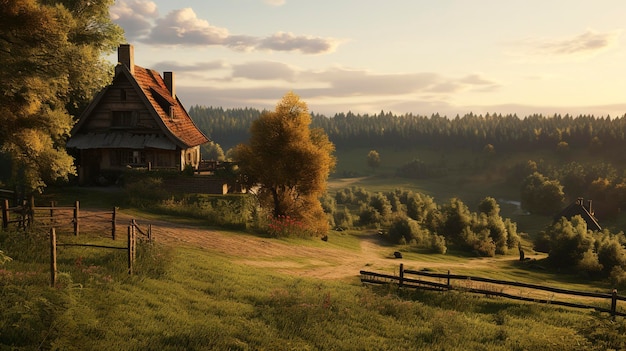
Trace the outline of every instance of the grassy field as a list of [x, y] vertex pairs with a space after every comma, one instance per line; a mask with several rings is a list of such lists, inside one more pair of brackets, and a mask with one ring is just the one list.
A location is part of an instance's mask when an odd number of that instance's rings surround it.
[[[609, 315], [449, 291], [450, 293], [398, 290], [395, 286], [378, 288], [360, 285], [356, 271], [341, 278], [319, 279], [306, 274], [325, 260], [327, 265], [338, 265], [340, 256], [362, 255], [365, 232], [332, 233], [329, 243], [301, 238], [268, 239], [237, 231], [222, 232], [198, 246], [191, 241], [140, 243], [135, 275], [128, 277], [125, 252], [62, 247], [59, 252], [59, 285], [49, 288], [49, 254], [45, 233], [0, 232], [0, 250], [13, 260], [0, 264], [0, 350], [586, 350], [626, 349], [626, 319]], [[481, 154], [467, 152], [448, 156], [435, 151], [379, 150], [383, 164], [375, 171], [367, 169], [365, 158], [369, 149], [338, 151], [338, 172], [329, 181], [330, 192], [356, 184], [370, 191], [389, 191], [399, 188], [431, 194], [440, 204], [452, 197], [459, 197], [472, 208], [487, 195], [499, 200], [503, 215], [518, 223], [518, 230], [533, 234], [540, 230], [551, 220], [545, 217], [520, 214], [517, 207], [502, 200], [517, 200], [519, 192], [505, 185], [499, 172], [490, 177], [475, 171], [471, 166], [483, 162]], [[579, 277], [557, 275], [548, 271], [526, 269], [515, 263], [515, 258], [481, 259], [451, 252], [443, 256], [403, 250], [406, 262], [420, 262], [420, 267], [436, 270], [453, 265], [454, 273], [528, 282], [584, 291], [604, 291], [611, 287]], [[126, 206], [124, 194], [114, 189], [68, 188], [46, 194], [41, 201], [55, 200], [64, 205], [79, 198], [82, 208], [119, 206], [123, 213], [192, 227], [192, 231], [216, 230], [202, 220], [157, 214]], [[442, 178], [414, 181], [396, 177], [395, 171], [402, 164], [418, 157], [426, 162], [443, 162], [455, 170]], [[283, 251], [271, 257], [247, 257], [242, 252], [253, 252], [255, 243], [269, 241]], [[318, 262], [291, 254], [301, 248], [319, 253]], [[383, 253], [404, 249], [402, 246], [389, 246], [377, 251], [377, 262], [386, 262]], [[90, 240], [93, 243], [105, 242], [99, 237], [66, 238], [64, 240]], [[281, 263], [299, 268], [287, 271], [270, 267]], [[499, 160], [490, 166], [496, 171], [504, 163], [516, 160]], [[355, 173], [359, 177], [338, 178], [343, 171]], [[230, 242], [231, 250], [217, 249]], [[241, 250], [245, 241], [252, 251]], [[324, 252], [333, 252], [333, 262]], [[382, 266], [367, 266], [378, 271]]]
[[[0, 269], [0, 286], [3, 315], [0, 331], [0, 349], [119, 350], [466, 350], [529, 350], [620, 349], [626, 346], [626, 324], [623, 319], [612, 320], [606, 315], [484, 297], [455, 292], [447, 293], [399, 291], [394, 288], [375, 288], [361, 286], [356, 278], [327, 281], [277, 273], [271, 270], [233, 263], [235, 257], [189, 246], [139, 246], [138, 275], [126, 276], [123, 255], [101, 251], [61, 252], [59, 286], [48, 288], [45, 260], [45, 245], [37, 245]], [[4, 237], [10, 255], [25, 242]], [[350, 238], [338, 245], [354, 251]]]

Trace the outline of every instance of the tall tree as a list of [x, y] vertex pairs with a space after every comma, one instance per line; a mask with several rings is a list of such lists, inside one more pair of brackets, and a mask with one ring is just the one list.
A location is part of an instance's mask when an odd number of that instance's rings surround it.
[[320, 235], [329, 228], [319, 200], [326, 188], [327, 179], [335, 164], [334, 147], [322, 129], [310, 129], [311, 118], [306, 104], [294, 92], [288, 92], [277, 105], [275, 111], [266, 112], [253, 122], [250, 131], [251, 136], [247, 144], [239, 144], [235, 149], [234, 156], [239, 165], [242, 174], [250, 185], [255, 185], [259, 187], [258, 195], [262, 205], [271, 209], [273, 217], [289, 216], [303, 221], [310, 231]]
[[0, 64], [3, 68], [0, 72], [0, 121], [4, 127], [0, 129], [0, 151], [10, 160], [13, 179], [31, 190], [40, 189], [46, 184], [59, 178], [65, 178], [74, 172], [73, 161], [64, 148], [65, 140], [73, 124], [73, 118], [67, 107], [77, 111], [81, 103], [87, 101], [109, 78], [103, 74], [101, 54], [114, 47], [113, 42], [121, 40], [122, 31], [108, 20], [108, 8], [112, 1], [69, 1], [0, 0]]

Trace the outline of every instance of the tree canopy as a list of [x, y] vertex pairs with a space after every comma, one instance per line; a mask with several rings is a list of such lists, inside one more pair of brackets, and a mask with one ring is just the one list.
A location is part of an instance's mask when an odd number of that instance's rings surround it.
[[250, 130], [251, 137], [247, 144], [240, 144], [235, 148], [234, 157], [239, 164], [242, 174], [249, 185], [259, 186], [258, 194], [262, 205], [272, 209], [273, 218], [290, 217], [303, 221], [308, 230], [320, 234], [327, 230], [328, 225], [319, 200], [325, 191], [327, 179], [336, 162], [333, 155], [334, 147], [322, 129], [310, 129], [311, 119], [307, 105], [295, 94], [289, 91], [277, 105], [275, 111], [264, 113], [252, 123]]
[[368, 166], [374, 170], [380, 166], [381, 161], [379, 153], [375, 150], [370, 150], [367, 156], [367, 162]]
[[31, 190], [43, 188], [45, 184], [74, 173], [73, 160], [64, 150], [64, 143], [74, 122], [75, 115], [111, 77], [112, 67], [103, 61], [102, 54], [113, 50], [122, 39], [122, 30], [111, 22], [107, 11], [113, 0], [88, 1], [62, 0], [55, 1], [17, 0], [0, 0], [0, 64], [3, 68], [0, 73], [0, 117], [3, 127], [0, 131], [0, 150], [10, 160], [13, 179]]

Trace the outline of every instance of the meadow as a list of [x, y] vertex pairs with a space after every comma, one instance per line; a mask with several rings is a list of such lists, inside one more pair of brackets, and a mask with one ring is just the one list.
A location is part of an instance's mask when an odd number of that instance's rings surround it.
[[[626, 320], [595, 312], [519, 302], [460, 292], [438, 292], [403, 290], [394, 286], [374, 287], [361, 285], [358, 276], [358, 265], [392, 273], [398, 262], [389, 257], [389, 253], [404, 247], [384, 244], [364, 255], [363, 243], [370, 238], [371, 229], [330, 233], [328, 242], [298, 238], [273, 239], [245, 230], [218, 228], [195, 216], [183, 216], [179, 210], [153, 212], [124, 203], [120, 192], [67, 187], [45, 195], [45, 201], [55, 198], [61, 203], [78, 198], [85, 208], [120, 206], [120, 214], [171, 223], [170, 238], [193, 229], [200, 240], [157, 240], [153, 243], [140, 242], [134, 276], [127, 275], [124, 253], [66, 247], [59, 252], [59, 284], [49, 288], [49, 250], [45, 233], [26, 233], [12, 230], [0, 232], [0, 249], [7, 258], [0, 266], [0, 349], [21, 350], [406, 350], [617, 350], [626, 348]], [[387, 191], [399, 188], [426, 192], [440, 201], [456, 196], [471, 204], [486, 196], [510, 200], [516, 200], [516, 191], [504, 185], [502, 177], [481, 175], [470, 166], [480, 154], [457, 155], [453, 163], [457, 171], [439, 179], [411, 181], [394, 176], [395, 165], [413, 156], [428, 160], [441, 159], [440, 152], [380, 150], [383, 165], [377, 170], [367, 169], [365, 158], [368, 150], [338, 150], [338, 175], [344, 168], [357, 174], [352, 178], [331, 177], [329, 187], [331, 192], [352, 185], [362, 186], [371, 191]], [[407, 252], [403, 263], [438, 270], [454, 267], [454, 272], [592, 291], [611, 289], [604, 284], [590, 281], [578, 276], [562, 276], [549, 271], [528, 270], [515, 264], [516, 255], [485, 260], [453, 252], [443, 255]], [[516, 220], [529, 237], [545, 225], [549, 218], [518, 213], [514, 205], [501, 204], [503, 214]], [[358, 257], [357, 266], [349, 266], [342, 257]], [[98, 242], [97, 232], [80, 239]], [[320, 274], [331, 270], [348, 272], [342, 275]]]

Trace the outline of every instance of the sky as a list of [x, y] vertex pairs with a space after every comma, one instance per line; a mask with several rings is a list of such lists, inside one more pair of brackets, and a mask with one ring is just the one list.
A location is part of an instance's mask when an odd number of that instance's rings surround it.
[[[516, 114], [520, 117], [536, 114], [586, 115], [620, 117], [626, 115], [626, 0], [527, 0], [521, 1], [475, 0], [117, 0], [110, 10], [111, 19], [124, 29], [127, 42], [134, 46], [135, 64], [162, 72], [175, 72], [177, 96], [187, 108], [196, 105], [229, 108], [247, 107], [272, 110], [286, 93], [292, 91], [306, 102], [310, 111], [331, 116], [337, 113], [377, 114], [382, 111], [401, 114], [454, 116], [468, 114]], [[114, 54], [107, 57], [115, 64], [118, 57]]]

